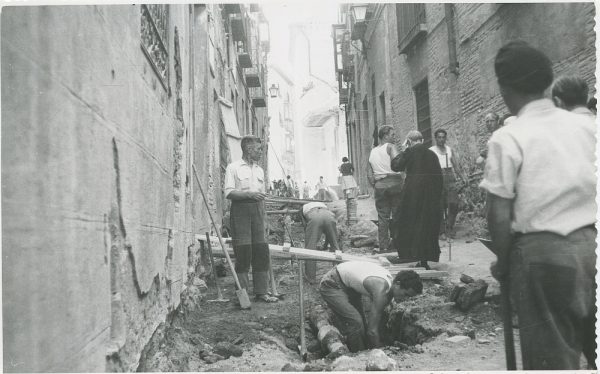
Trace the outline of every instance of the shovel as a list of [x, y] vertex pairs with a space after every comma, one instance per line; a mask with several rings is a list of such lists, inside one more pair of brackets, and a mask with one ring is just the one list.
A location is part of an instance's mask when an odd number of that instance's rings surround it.
[[207, 231], [205, 234], [206, 235], [208, 250], [209, 252], [212, 271], [213, 279], [214, 279], [217, 291], [217, 299], [213, 300], [208, 300], [208, 302], [227, 302], [230, 300], [228, 299], [224, 299], [218, 281], [215, 268], [213, 254], [209, 234]]
[[206, 207], [211, 221], [219, 240], [220, 245], [225, 255], [227, 261], [232, 273], [235, 282], [236, 288], [236, 295], [240, 304], [241, 309], [250, 309], [251, 305], [246, 289], [243, 289], [241, 286], [234, 267], [227, 250], [219, 230], [215, 223], [203, 190], [194, 164], [192, 164], [193, 171], [200, 191], [202, 195], [204, 203]]
[[[510, 297], [509, 281], [500, 281], [502, 311], [502, 316], [504, 332], [505, 353], [506, 359], [507, 370], [516, 370], [516, 361], [513, 330], [512, 323], [512, 309]], [[480, 238], [476, 238], [496, 255], [497, 255], [493, 248], [491, 240]]]
[[300, 318], [300, 345], [298, 346], [299, 352], [303, 360], [306, 361], [307, 357], [306, 345], [305, 332], [305, 327], [304, 304], [303, 283], [304, 279], [303, 272], [304, 261], [297, 260], [298, 266], [299, 290], [299, 296]]

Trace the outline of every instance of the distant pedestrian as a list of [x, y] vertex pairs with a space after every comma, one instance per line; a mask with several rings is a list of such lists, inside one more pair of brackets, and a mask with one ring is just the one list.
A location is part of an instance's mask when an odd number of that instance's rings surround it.
[[231, 200], [230, 220], [233, 249], [236, 257], [235, 268], [241, 287], [247, 289], [249, 285], [248, 271], [252, 264], [253, 289], [257, 301], [270, 302], [277, 302], [277, 298], [271, 297], [268, 293], [269, 248], [265, 235], [265, 211], [264, 200], [266, 196], [265, 192], [264, 171], [258, 164], [262, 154], [262, 144], [260, 138], [253, 136], [244, 136], [241, 141], [242, 159], [230, 164], [226, 167], [224, 189], [225, 197]]
[[367, 169], [367, 175], [369, 182], [374, 187], [374, 194], [375, 204], [378, 216], [378, 239], [380, 252], [386, 252], [390, 250], [390, 221], [392, 217], [392, 212], [396, 211], [400, 201], [400, 196], [404, 180], [404, 173], [399, 173], [392, 170], [391, 165], [391, 155], [395, 147], [394, 143], [396, 136], [393, 126], [385, 125], [378, 130], [379, 144], [371, 150]]
[[579, 370], [581, 352], [593, 353], [594, 335], [596, 241], [596, 170], [595, 166], [596, 128], [593, 117], [580, 115], [556, 108], [550, 99], [544, 99], [544, 93], [553, 81], [552, 63], [547, 56], [526, 43], [517, 41], [506, 44], [498, 51], [495, 61], [495, 70], [503, 99], [510, 112], [517, 117], [513, 123], [495, 132], [490, 141], [484, 177], [480, 187], [488, 192], [488, 222], [493, 248], [499, 258], [491, 273], [500, 281], [510, 285], [518, 312], [523, 370]]
[[443, 174], [442, 211], [444, 222], [442, 229], [445, 235], [449, 238], [454, 238], [455, 234], [454, 229], [456, 218], [458, 211], [458, 188], [457, 183], [459, 170], [458, 168], [457, 157], [453, 149], [446, 144], [447, 136], [446, 130], [442, 129], [437, 129], [434, 134], [436, 145], [428, 148], [435, 153], [438, 158]]
[[394, 244], [398, 251], [399, 258], [406, 260], [417, 260], [422, 267], [429, 269], [428, 261], [439, 262], [440, 248], [438, 242], [441, 218], [441, 203], [443, 184], [442, 170], [437, 155], [423, 144], [423, 136], [419, 131], [413, 130], [408, 133], [404, 146], [405, 148], [401, 153], [394, 149], [391, 167], [393, 171], [406, 171], [406, 177], [399, 207], [393, 214], [392, 228]]
[[354, 196], [354, 192], [357, 187], [356, 181], [353, 176], [354, 171], [354, 167], [347, 157], [342, 157], [342, 163], [339, 168], [340, 173], [342, 174], [341, 181], [341, 187], [345, 197], [352, 196]]
[[319, 181], [316, 186], [317, 194], [317, 200], [326, 200], [328, 188], [328, 186], [324, 180], [322, 175], [321, 177], [320, 175]]
[[302, 187], [303, 195], [303, 199], [310, 199], [310, 187], [307, 182], [308, 181], [304, 181], [303, 188]]

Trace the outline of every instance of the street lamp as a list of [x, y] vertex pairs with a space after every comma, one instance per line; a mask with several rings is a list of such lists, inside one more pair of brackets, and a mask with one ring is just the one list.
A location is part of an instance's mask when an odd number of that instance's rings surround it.
[[351, 7], [351, 9], [355, 22], [358, 23], [365, 22], [365, 19], [367, 10], [367, 6], [366, 4], [362, 4], [360, 5], [355, 5]]
[[271, 98], [275, 98], [279, 96], [279, 85], [276, 85], [274, 82], [271, 87], [269, 89], [269, 93]]

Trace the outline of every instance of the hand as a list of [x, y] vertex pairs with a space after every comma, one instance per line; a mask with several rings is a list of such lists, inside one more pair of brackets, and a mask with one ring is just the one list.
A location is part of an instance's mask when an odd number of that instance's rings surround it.
[[249, 191], [248, 193], [247, 191], [247, 198], [257, 201], [259, 201], [263, 200], [268, 196], [264, 193], [260, 192]]
[[497, 261], [493, 261], [490, 267], [490, 269], [491, 273], [494, 278], [501, 282], [506, 280], [508, 276], [508, 266], [501, 263]]

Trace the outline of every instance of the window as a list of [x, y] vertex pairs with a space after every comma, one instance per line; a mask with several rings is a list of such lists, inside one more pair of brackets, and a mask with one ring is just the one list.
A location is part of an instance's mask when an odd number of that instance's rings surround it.
[[144, 53], [150, 62], [153, 69], [158, 76], [164, 88], [167, 89], [168, 83], [168, 40], [167, 35], [169, 11], [168, 5], [151, 4], [141, 5], [141, 46]]
[[428, 146], [432, 146], [432, 135], [431, 128], [430, 109], [428, 89], [428, 82], [426, 78], [415, 87], [414, 86], [415, 99], [416, 103], [417, 115], [417, 126], [418, 130], [422, 133], [424, 139], [424, 143]]
[[421, 3], [398, 3], [396, 6], [397, 28], [399, 47], [400, 53], [405, 53], [409, 46], [421, 36], [427, 33], [426, 20], [426, 11], [425, 4]]

